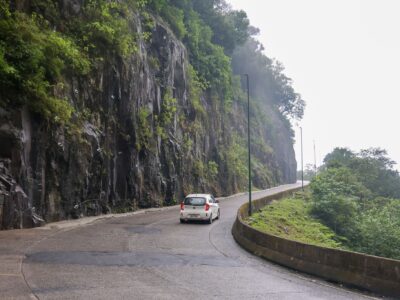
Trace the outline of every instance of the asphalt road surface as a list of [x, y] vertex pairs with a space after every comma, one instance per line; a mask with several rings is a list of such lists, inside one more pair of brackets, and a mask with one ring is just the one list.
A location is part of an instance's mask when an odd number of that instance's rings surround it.
[[[40, 229], [0, 232], [0, 298], [53, 299], [294, 299], [368, 299], [372, 297], [356, 291], [345, 289], [310, 276], [295, 272], [253, 256], [238, 246], [231, 235], [231, 230], [238, 207], [247, 200], [247, 195], [243, 194], [220, 200], [221, 218], [211, 225], [203, 224], [179, 224], [179, 208], [140, 214], [134, 216], [111, 218], [95, 222], [89, 225], [61, 230], [44, 230]], [[269, 190], [255, 193], [254, 198], [281, 191], [295, 185], [287, 185]], [[19, 265], [13, 267], [12, 262], [19, 262]]]

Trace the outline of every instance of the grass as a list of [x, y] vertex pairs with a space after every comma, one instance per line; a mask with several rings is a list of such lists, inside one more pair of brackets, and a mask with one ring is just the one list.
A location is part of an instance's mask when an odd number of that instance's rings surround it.
[[294, 197], [272, 202], [271, 204], [266, 206], [259, 212], [246, 219], [245, 222], [254, 228], [267, 233], [288, 239], [319, 246], [340, 249], [344, 248], [339, 241], [340, 237], [335, 234], [335, 232], [310, 215], [309, 205], [304, 194], [298, 193]]

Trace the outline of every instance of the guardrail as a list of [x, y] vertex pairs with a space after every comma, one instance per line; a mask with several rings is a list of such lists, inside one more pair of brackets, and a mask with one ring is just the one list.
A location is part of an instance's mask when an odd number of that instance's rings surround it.
[[[286, 239], [265, 233], [251, 227], [242, 221], [248, 216], [248, 202], [239, 208], [236, 219], [232, 229], [232, 233], [234, 238], [238, 244], [248, 251], [256, 255], [284, 266], [310, 274], [318, 276], [327, 280], [345, 284], [387, 296], [396, 297], [400, 297], [400, 261], [353, 252], [327, 248], [311, 245]], [[273, 200], [277, 200], [291, 195], [300, 189], [293, 189], [253, 201], [253, 208], [255, 212], [268, 204]]]

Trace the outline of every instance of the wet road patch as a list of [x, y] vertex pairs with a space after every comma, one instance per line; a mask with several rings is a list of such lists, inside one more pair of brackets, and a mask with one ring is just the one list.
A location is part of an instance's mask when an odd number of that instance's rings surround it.
[[161, 229], [151, 227], [143, 226], [133, 226], [131, 227], [125, 227], [124, 229], [129, 232], [131, 233], [140, 234], [156, 234], [161, 232]]
[[144, 252], [140, 251], [134, 252], [114, 252], [84, 251], [80, 252], [74, 251], [62, 251], [58, 252], [39, 252], [28, 255], [24, 263], [36, 263], [49, 264], [72, 265], [103, 266], [118, 266], [141, 267], [177, 266], [203, 266], [226, 267], [237, 267], [242, 266], [236, 260], [218, 255], [199, 255], [177, 254], [162, 252]]
[[62, 293], [69, 292], [72, 290], [78, 290], [79, 288], [75, 286], [68, 286], [63, 283], [63, 286], [51, 287], [40, 288], [36, 287], [32, 288], [32, 292], [35, 294], [45, 294]]

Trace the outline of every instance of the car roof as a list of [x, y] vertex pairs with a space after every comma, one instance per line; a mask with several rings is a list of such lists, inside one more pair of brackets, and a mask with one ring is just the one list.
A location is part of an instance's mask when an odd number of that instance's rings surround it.
[[185, 197], [211, 197], [211, 194], [190, 194]]

